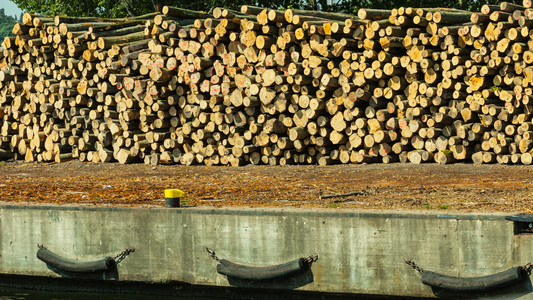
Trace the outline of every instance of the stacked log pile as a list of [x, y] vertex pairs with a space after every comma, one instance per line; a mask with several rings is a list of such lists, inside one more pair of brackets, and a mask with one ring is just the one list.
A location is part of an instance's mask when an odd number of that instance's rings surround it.
[[14, 158], [29, 161], [62, 161], [72, 159], [95, 162], [117, 161], [121, 163], [234, 165], [253, 164], [314, 164], [390, 162], [436, 162], [513, 163], [532, 164], [533, 145], [530, 98], [533, 94], [533, 41], [528, 28], [533, 22], [531, 3], [525, 0], [523, 6], [503, 2], [499, 5], [484, 5], [479, 14], [455, 9], [401, 8], [391, 10], [359, 9], [358, 16], [310, 11], [289, 10], [282, 11], [245, 6], [239, 11], [215, 8], [212, 15], [165, 6], [162, 12], [130, 19], [88, 19], [27, 15], [13, 30], [15, 36], [4, 39], [0, 56], [0, 159]]

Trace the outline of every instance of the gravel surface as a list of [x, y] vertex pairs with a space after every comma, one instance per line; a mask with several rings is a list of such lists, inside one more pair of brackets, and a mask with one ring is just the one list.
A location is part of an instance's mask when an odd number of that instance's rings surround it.
[[[20, 162], [0, 162], [0, 201], [4, 204], [153, 207], [164, 207], [164, 188], [178, 188], [187, 193], [182, 202], [183, 206], [240, 207], [292, 207], [334, 209], [366, 209], [431, 210], [473, 212], [513, 212], [532, 213], [533, 207], [530, 200], [533, 196], [533, 166], [478, 165], [466, 164], [441, 165], [433, 164], [389, 164], [314, 166], [253, 166], [235, 167], [175, 166], [122, 165], [113, 163], [103, 164], [82, 163], [77, 160], [59, 164], [26, 163]], [[351, 194], [345, 197], [338, 194]]]

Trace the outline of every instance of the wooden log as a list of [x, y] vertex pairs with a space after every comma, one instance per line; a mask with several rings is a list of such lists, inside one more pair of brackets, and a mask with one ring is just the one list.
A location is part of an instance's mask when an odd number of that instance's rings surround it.
[[[533, 74], [527, 65], [533, 58], [528, 49], [529, 31], [516, 27], [529, 25], [527, 12], [518, 6], [503, 4], [479, 16], [459, 10], [432, 9], [358, 10], [369, 22], [364, 26], [357, 18], [340, 14], [267, 10], [254, 7], [242, 7], [245, 14], [221, 8], [213, 10], [216, 19], [192, 21], [187, 17], [151, 14], [141, 41], [135, 42], [121, 40], [99, 50], [97, 38], [120, 38], [140, 31], [139, 20], [80, 20], [54, 28], [46, 24], [46, 17], [33, 17], [15, 28], [18, 36], [4, 40], [1, 56], [10, 67], [0, 73], [0, 101], [3, 105], [1, 131], [17, 149], [17, 157], [24, 156], [29, 160], [47, 161], [56, 159], [58, 153], [66, 153], [65, 160], [75, 156], [84, 161], [109, 161], [130, 162], [241, 165], [244, 161], [256, 164], [378, 162], [435, 161], [441, 163], [475, 160], [482, 163], [507, 162], [526, 163], [530, 149], [528, 125]], [[69, 148], [57, 150], [58, 137], [49, 134], [55, 122], [67, 125], [70, 135], [62, 138]], [[27, 128], [38, 123], [43, 127], [44, 137], [36, 128], [27, 133]], [[512, 14], [513, 20], [489, 24], [490, 18], [503, 20]], [[71, 55], [85, 57], [82, 61], [67, 59]], [[35, 30], [33, 21], [43, 28], [41, 34]], [[282, 22], [293, 22], [280, 30]], [[174, 14], [190, 14], [179, 9]], [[8, 149], [0, 141], [0, 149]]]
[[181, 18], [194, 19], [208, 18], [211, 16], [210, 15], [200, 12], [190, 10], [182, 8], [169, 6], [164, 6], [162, 9], [162, 13], [169, 16]]
[[472, 13], [468, 11], [460, 12], [455, 12], [437, 11], [432, 14], [432, 21], [438, 24], [454, 24], [468, 22], [470, 21]]
[[98, 48], [101, 49], [109, 49], [112, 45], [130, 43], [140, 41], [145, 39], [145, 35], [143, 31], [139, 32], [136, 32], [125, 35], [119, 36], [115, 36], [99, 37], [98, 40]]
[[368, 19], [372, 20], [376, 20], [387, 19], [391, 14], [391, 10], [379, 9], [370, 9], [360, 8], [357, 13], [358, 18], [362, 20]]

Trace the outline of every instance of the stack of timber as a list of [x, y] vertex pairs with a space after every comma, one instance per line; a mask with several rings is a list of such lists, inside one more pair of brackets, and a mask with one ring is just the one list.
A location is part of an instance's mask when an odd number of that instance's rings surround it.
[[166, 6], [162, 12], [123, 20], [111, 19], [50, 17], [25, 14], [22, 22], [13, 28], [14, 37], [7, 37], [2, 44], [0, 59], [0, 158], [59, 162], [71, 159], [95, 162], [117, 161], [121, 163], [233, 165], [254, 164], [316, 164], [389, 162], [437, 162], [443, 164], [456, 162], [532, 164], [533, 124], [531, 119], [533, 90], [533, 34], [529, 30], [533, 17], [530, 0], [524, 0], [523, 6], [503, 2], [499, 5], [484, 5], [479, 13], [441, 8], [360, 9], [357, 16], [290, 9], [283, 11], [244, 6], [238, 11], [216, 8], [212, 15]]

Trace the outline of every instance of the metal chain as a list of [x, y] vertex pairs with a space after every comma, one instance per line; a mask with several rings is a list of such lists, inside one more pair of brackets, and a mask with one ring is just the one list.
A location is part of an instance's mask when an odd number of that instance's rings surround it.
[[135, 252], [135, 249], [133, 248], [128, 247], [123, 251], [117, 255], [113, 258], [116, 262], [117, 264], [119, 263], [127, 257], [130, 253]]
[[318, 259], [318, 255], [312, 255], [314, 256], [310, 256], [306, 258], [304, 258], [304, 262], [309, 263], [307, 264], [311, 264], [317, 261]]
[[211, 250], [206, 247], [206, 249], [209, 255], [218, 262], [219, 261], [221, 260], [216, 256], [215, 252]]
[[529, 263], [528, 263], [522, 267], [522, 271], [523, 270], [529, 274], [531, 274], [531, 272], [533, 268], [533, 264]]
[[418, 266], [414, 261], [410, 260], [405, 260], [406, 263], [421, 274], [425, 273], [424, 272], [424, 269]]

